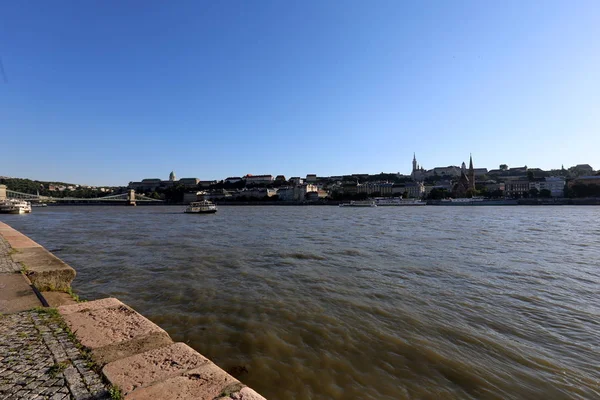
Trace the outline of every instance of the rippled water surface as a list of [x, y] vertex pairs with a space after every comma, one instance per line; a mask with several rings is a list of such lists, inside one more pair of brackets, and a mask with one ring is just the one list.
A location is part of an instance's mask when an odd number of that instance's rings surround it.
[[0, 216], [1, 220], [33, 238], [78, 270], [73, 288], [88, 300], [115, 295], [166, 329], [175, 340], [186, 342], [227, 370], [235, 366], [241, 380], [271, 399], [535, 399], [600, 398], [600, 207], [390, 207], [368, 208], [309, 207], [221, 207], [216, 215], [186, 215], [181, 207], [60, 206], [35, 209], [31, 215]]

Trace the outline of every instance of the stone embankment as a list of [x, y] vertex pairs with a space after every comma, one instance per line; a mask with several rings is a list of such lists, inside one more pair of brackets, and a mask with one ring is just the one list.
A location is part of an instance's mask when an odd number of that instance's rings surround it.
[[143, 399], [214, 399], [265, 400], [260, 395], [237, 380], [202, 355], [183, 343], [174, 343], [167, 332], [117, 299], [109, 298], [80, 303], [75, 302], [67, 293], [75, 276], [74, 270], [35, 242], [0, 221], [0, 398], [31, 399], [103, 399], [108, 398]]

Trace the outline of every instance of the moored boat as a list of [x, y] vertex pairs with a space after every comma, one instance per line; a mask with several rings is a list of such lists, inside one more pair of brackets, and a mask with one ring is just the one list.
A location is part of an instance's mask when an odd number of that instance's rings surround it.
[[0, 201], [0, 213], [11, 214], [22, 214], [31, 212], [31, 204], [27, 201], [15, 199], [8, 199]]
[[440, 204], [444, 205], [461, 206], [470, 205], [483, 204], [485, 201], [483, 197], [473, 197], [471, 198], [454, 198], [444, 199], [440, 201]]
[[369, 200], [367, 201], [352, 201], [349, 203], [343, 203], [339, 204], [339, 207], [377, 207], [377, 206], [374, 201]]
[[427, 203], [421, 200], [413, 199], [389, 198], [375, 198], [375, 202], [377, 206], [423, 206]]
[[202, 200], [204, 201], [191, 202], [184, 212], [187, 213], [195, 213], [199, 214], [216, 213], [217, 211], [217, 206], [213, 203], [207, 200]]

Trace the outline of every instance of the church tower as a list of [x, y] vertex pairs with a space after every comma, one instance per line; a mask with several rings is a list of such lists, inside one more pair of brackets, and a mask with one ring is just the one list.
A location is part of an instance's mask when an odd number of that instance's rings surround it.
[[474, 191], [475, 189], [475, 176], [472, 158], [472, 155], [470, 155], [470, 159], [468, 175], [470, 186]]
[[461, 174], [458, 182], [454, 185], [453, 190], [453, 196], [460, 198], [467, 196], [467, 192], [471, 187], [471, 183], [467, 175], [467, 170], [464, 161], [461, 166]]
[[412, 170], [413, 176], [416, 171], [417, 171], [418, 167], [417, 161], [416, 159], [416, 155], [417, 154], [413, 153], [413, 157], [412, 166], [413, 166]]

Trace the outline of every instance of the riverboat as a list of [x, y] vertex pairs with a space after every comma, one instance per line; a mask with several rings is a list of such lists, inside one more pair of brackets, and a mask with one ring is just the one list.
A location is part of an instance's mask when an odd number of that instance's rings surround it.
[[484, 198], [482, 197], [478, 197], [474, 196], [471, 198], [452, 198], [445, 200], [441, 200], [444, 201], [448, 201], [452, 203], [469, 203], [480, 202], [484, 201]]
[[20, 214], [31, 213], [31, 204], [26, 201], [15, 199], [9, 199], [0, 201], [0, 213], [9, 214]]
[[514, 199], [494, 199], [467, 198], [463, 199], [456, 199], [434, 200], [428, 200], [427, 203], [429, 205], [446, 206], [500, 206], [517, 205], [518, 201]]
[[374, 201], [352, 201], [349, 203], [343, 203], [339, 204], [339, 207], [377, 207], [377, 203], [376, 205]]
[[464, 205], [471, 205], [480, 204], [484, 202], [485, 201], [483, 197], [474, 197], [470, 198], [452, 198], [440, 200], [443, 205], [455, 205], [459, 206]]
[[390, 198], [375, 198], [375, 202], [377, 206], [422, 206], [426, 205], [426, 202], [420, 200], [412, 199]]
[[187, 213], [205, 214], [212, 213], [217, 213], [217, 206], [213, 203], [207, 200], [202, 200], [204, 201], [191, 202], [184, 212]]

